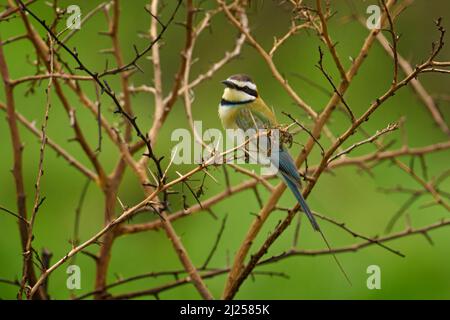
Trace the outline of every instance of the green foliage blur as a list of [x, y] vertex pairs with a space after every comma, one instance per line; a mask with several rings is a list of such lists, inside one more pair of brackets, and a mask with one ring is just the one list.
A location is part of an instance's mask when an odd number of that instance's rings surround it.
[[[354, 284], [349, 286], [330, 256], [294, 257], [256, 269], [287, 273], [289, 279], [259, 275], [246, 281], [235, 298], [242, 299], [450, 299], [450, 229], [442, 228], [430, 233], [434, 246], [423, 236], [408, 237], [387, 243], [407, 256], [402, 258], [376, 246], [338, 256]], [[365, 235], [382, 235], [389, 219], [406, 201], [410, 195], [381, 193], [378, 189], [398, 186], [420, 189], [420, 185], [386, 160], [372, 170], [373, 175], [354, 167], [345, 167], [323, 175], [308, 199], [310, 207]], [[86, 179], [48, 147], [45, 156], [45, 172], [42, 182], [42, 194], [47, 197], [37, 216], [33, 246], [39, 251], [44, 247], [53, 252], [53, 263], [70, 250], [77, 204]], [[203, 211], [174, 222], [174, 226], [194, 263], [199, 266], [204, 262], [214, 242], [223, 216], [229, 216], [222, 240], [209, 266], [221, 268], [231, 262], [259, 208], [253, 190], [234, 196], [212, 208], [218, 219]], [[275, 108], [280, 123], [290, 122], [280, 111], [289, 112], [308, 126], [312, 121], [296, 106], [272, 75], [267, 66], [253, 48], [245, 44], [241, 55], [196, 88], [193, 106], [194, 119], [203, 121], [203, 129], [221, 127], [216, 111], [223, 89], [219, 81], [234, 73], [247, 73], [252, 76], [266, 102]], [[319, 45], [325, 50], [324, 65], [337, 84], [339, 75], [325, 46], [312, 31], [301, 31], [276, 52], [274, 62], [300, 96], [318, 111], [324, 108], [330, 96], [297, 76], [303, 76], [332, 91], [324, 76], [316, 67]], [[141, 273], [175, 270], [183, 268], [163, 231], [152, 231], [119, 238], [114, 244], [108, 276], [109, 282]], [[396, 30], [401, 35], [398, 51], [414, 65], [424, 60], [438, 36], [433, 20], [443, 15], [443, 26], [450, 30], [450, 2], [445, 0], [417, 0], [397, 19]], [[448, 139], [434, 123], [425, 107], [407, 86], [381, 107], [362, 127], [370, 134], [405, 116], [408, 144], [412, 147], [423, 146]], [[355, 115], [361, 115], [371, 102], [388, 89], [392, 80], [393, 61], [376, 41], [367, 58], [345, 96]], [[220, 13], [198, 40], [191, 79], [204, 71], [233, 47], [238, 32]], [[349, 1], [331, 1], [336, 13], [328, 28], [345, 67], [351, 66], [351, 58], [357, 55], [368, 32], [360, 23], [351, 19]], [[249, 18], [253, 35], [266, 48], [270, 48], [275, 37], [281, 37], [290, 26], [290, 11], [278, 1], [252, 1]], [[69, 47], [75, 47], [83, 61], [93, 70], [103, 71], [106, 58], [112, 67], [115, 59], [98, 51], [111, 46], [110, 39], [98, 33], [107, 29], [104, 14], [100, 13], [90, 19], [68, 43]], [[147, 1], [121, 1], [120, 43], [126, 62], [134, 57], [133, 45], [143, 48], [149, 41], [137, 35], [148, 31], [150, 18], [143, 8]], [[22, 257], [17, 222], [13, 217], [2, 213], [0, 217], [0, 279], [21, 279]], [[14, 180], [11, 171], [13, 163], [9, 131], [3, 111], [0, 123], [0, 205], [16, 211]], [[74, 136], [68, 118], [56, 95], [53, 94], [47, 135], [91, 168], [78, 143], [68, 141]], [[185, 31], [182, 25], [173, 23], [164, 37], [161, 52], [164, 89], [168, 94], [178, 67]], [[44, 116], [46, 80], [31, 90], [26, 83], [15, 89], [16, 109], [39, 127]], [[104, 196], [95, 184], [91, 184], [81, 214], [80, 237], [83, 242], [103, 227]], [[22, 40], [4, 47], [12, 79], [35, 73], [35, 53], [30, 41]], [[24, 145], [24, 169], [28, 210], [32, 207], [39, 154], [39, 140], [19, 124]], [[156, 142], [156, 153], [169, 159], [172, 146], [170, 135], [173, 129], [188, 126], [183, 104], [179, 98]], [[407, 212], [413, 227], [423, 226], [447, 217], [449, 213], [439, 206], [425, 206], [433, 199], [428, 195], [415, 202]], [[79, 122], [93, 149], [97, 143], [97, 123], [89, 111], [84, 108], [73, 93], [66, 89], [66, 93], [76, 111]], [[133, 96], [133, 106], [139, 126], [146, 132], [152, 123], [154, 101], [151, 95], [142, 93]], [[142, 186], [128, 169], [118, 196], [125, 205], [133, 205], [143, 199]], [[93, 290], [96, 263], [86, 255], [78, 254], [75, 262], [82, 270], [82, 288], [72, 293], [79, 295]], [[66, 288], [66, 264], [54, 272], [49, 279], [49, 292], [53, 299], [69, 299], [72, 292]], [[425, 74], [419, 78], [431, 94], [450, 94], [450, 78], [444, 74]], [[174, 280], [172, 276], [139, 280], [111, 289], [112, 294], [148, 289]], [[320, 222], [333, 247], [350, 245], [361, 241], [324, 221]], [[304, 219], [300, 234], [299, 248], [307, 249], [325, 248], [324, 243]], [[430, 177], [449, 169], [449, 152], [437, 152], [426, 157]], [[159, 294], [160, 299], [199, 299], [199, 295], [191, 283]], [[1, 40], [25, 33], [20, 16], [0, 24]], [[99, 158], [109, 172], [117, 163], [117, 150], [104, 135], [104, 143]], [[139, 64], [144, 72], [138, 72], [131, 78], [134, 85], [152, 85], [152, 68], [149, 59], [142, 59]], [[207, 179], [204, 200], [226, 187], [222, 168], [210, 170], [220, 183]], [[283, 211], [274, 211], [252, 247], [253, 252], [285, 215]], [[294, 230], [292, 226], [269, 250], [268, 256], [279, 254], [291, 247]], [[381, 290], [368, 290], [366, 268], [371, 265], [381, 266]], [[336, 136], [350, 124], [343, 112], [336, 111], [330, 126]], [[205, 281], [215, 297], [220, 297], [226, 277], [222, 275]], [[77, 4], [85, 15], [101, 1], [65, 1], [58, 1], [60, 7]], [[120, 124], [123, 120], [112, 112], [113, 106], [110, 100], [103, 96], [103, 113], [111, 122]], [[43, 18], [51, 22], [53, 10], [40, 0], [31, 7]], [[0, 298], [13, 300], [18, 292], [16, 287], [0, 282]], [[354, 1], [354, 11], [365, 18], [367, 6], [378, 1]], [[166, 0], [160, 19], [165, 21], [174, 8], [175, 0]], [[393, 149], [402, 146], [401, 132], [397, 131], [386, 137], [386, 141], [394, 140]], [[128, 223], [139, 223], [159, 218], [144, 212]], [[296, 202], [289, 193], [285, 193], [279, 206], [292, 207]], [[175, 211], [182, 208], [183, 200], [174, 194], [171, 198], [171, 208]], [[375, 151], [374, 145], [365, 145], [351, 155], [359, 155]], [[119, 90], [119, 76], [109, 76], [107, 80], [112, 89]], [[172, 167], [169, 178], [177, 177], [175, 171], [186, 172], [192, 165]], [[315, 148], [308, 160], [310, 167], [320, 159], [319, 149]], [[446, 45], [439, 57], [440, 61], [450, 61], [450, 46]], [[445, 118], [450, 118], [448, 101], [438, 101]], [[83, 82], [85, 92], [95, 99], [93, 85]], [[233, 185], [247, 178], [230, 171]], [[347, 142], [346, 147], [364, 138], [358, 132]], [[401, 217], [393, 232], [405, 229], [405, 217]], [[175, 20], [184, 22], [185, 10], [183, 5]], [[204, 9], [215, 7], [216, 1], [202, 1]], [[306, 141], [308, 136], [303, 133], [295, 137], [299, 143]], [[301, 147], [295, 144], [290, 151], [297, 155]], [[86, 250], [95, 253], [100, 249], [94, 244]], [[264, 201], [269, 195], [263, 188], [259, 188]], [[192, 185], [199, 186], [202, 176], [198, 175]], [[69, 56], [63, 53], [70, 66], [76, 66]], [[196, 201], [188, 194], [187, 204], [194, 205]], [[34, 27], [44, 36], [42, 28], [33, 21]], [[6, 101], [2, 83], [0, 101]], [[323, 136], [320, 140], [326, 147], [330, 142]], [[449, 191], [450, 179], [441, 186]], [[313, 1], [306, 1], [307, 5], [314, 7]], [[420, 165], [416, 161], [416, 169], [420, 174]], [[122, 212], [118, 203], [116, 213]]]

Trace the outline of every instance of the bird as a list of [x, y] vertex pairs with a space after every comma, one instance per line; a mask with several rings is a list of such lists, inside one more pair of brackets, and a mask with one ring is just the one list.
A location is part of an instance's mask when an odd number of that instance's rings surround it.
[[[257, 89], [256, 84], [252, 81], [251, 77], [245, 74], [235, 74], [222, 81], [225, 87], [219, 106], [219, 114], [222, 124], [225, 129], [241, 129], [245, 131], [251, 129], [272, 129], [279, 128], [274, 112], [267, 105], [261, 97]], [[276, 167], [278, 175], [294, 195], [299, 204], [306, 215], [315, 231], [320, 231], [320, 227], [301, 193], [301, 179], [294, 161], [287, 149], [280, 140], [276, 155], [270, 155], [271, 163]], [[274, 161], [275, 157], [277, 161]]]

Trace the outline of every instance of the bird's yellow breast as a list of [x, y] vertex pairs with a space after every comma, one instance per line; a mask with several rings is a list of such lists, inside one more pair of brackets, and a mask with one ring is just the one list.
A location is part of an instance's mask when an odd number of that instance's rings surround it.
[[224, 128], [229, 129], [234, 129], [238, 128], [236, 123], [236, 119], [239, 115], [239, 111], [244, 108], [248, 109], [255, 112], [258, 112], [266, 118], [267, 118], [273, 127], [277, 126], [277, 122], [274, 114], [272, 111], [265, 103], [262, 99], [258, 97], [253, 101], [244, 104], [228, 106], [219, 105], [219, 116], [222, 122]]
[[219, 116], [221, 120], [222, 124], [225, 129], [237, 129], [236, 118], [241, 107], [243, 106], [232, 106], [234, 107], [227, 106], [223, 106], [219, 105]]

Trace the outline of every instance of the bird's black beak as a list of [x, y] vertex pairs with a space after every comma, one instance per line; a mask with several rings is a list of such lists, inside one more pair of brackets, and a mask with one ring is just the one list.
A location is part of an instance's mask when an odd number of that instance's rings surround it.
[[227, 87], [232, 87], [233, 85], [234, 84], [230, 81], [228, 80], [224, 80], [220, 82], [225, 85]]

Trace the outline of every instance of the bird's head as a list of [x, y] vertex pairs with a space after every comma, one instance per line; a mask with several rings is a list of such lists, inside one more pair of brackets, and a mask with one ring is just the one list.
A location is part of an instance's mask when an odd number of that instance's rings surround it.
[[231, 76], [222, 82], [226, 87], [222, 96], [222, 104], [239, 104], [251, 102], [258, 98], [257, 87], [248, 75], [241, 74]]

